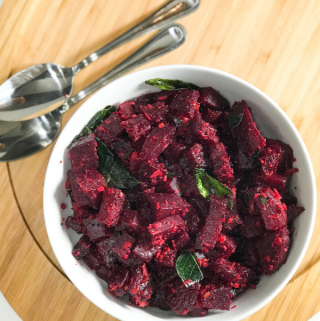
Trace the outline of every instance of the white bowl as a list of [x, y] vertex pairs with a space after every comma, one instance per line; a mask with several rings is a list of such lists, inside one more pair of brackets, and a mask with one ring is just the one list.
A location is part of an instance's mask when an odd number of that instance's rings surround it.
[[[292, 181], [292, 191], [298, 199], [299, 204], [305, 207], [305, 211], [294, 222], [293, 242], [286, 263], [273, 276], [263, 276], [256, 290], [249, 290], [234, 301], [235, 308], [226, 312], [212, 312], [200, 320], [231, 321], [242, 320], [257, 311], [269, 302], [284, 288], [299, 266], [307, 249], [312, 234], [316, 213], [316, 187], [313, 169], [306, 147], [296, 128], [279, 106], [266, 95], [254, 86], [230, 74], [209, 68], [189, 65], [170, 65], [151, 68], [133, 73], [114, 81], [97, 92], [80, 107], [70, 120], [60, 135], [53, 150], [47, 169], [44, 187], [44, 213], [47, 232], [54, 252], [62, 268], [73, 283], [88, 299], [105, 312], [123, 321], [139, 320], [144, 321], [150, 321], [166, 319], [181, 320], [181, 316], [177, 316], [171, 311], [165, 311], [149, 307], [143, 309], [130, 306], [126, 300], [119, 300], [110, 295], [107, 290], [107, 284], [81, 263], [77, 264], [71, 253], [73, 246], [79, 238], [77, 234], [61, 225], [61, 220], [72, 214], [70, 199], [66, 197], [66, 192], [64, 186], [67, 171], [70, 167], [67, 152], [67, 147], [73, 138], [96, 112], [108, 105], [114, 105], [149, 91], [157, 91], [157, 89], [146, 85], [143, 81], [154, 78], [164, 78], [179, 79], [202, 86], [211, 86], [221, 92], [231, 103], [244, 99], [252, 109], [253, 117], [262, 133], [269, 138], [279, 139], [292, 146], [297, 161], [293, 164], [300, 169]], [[62, 211], [60, 203], [65, 203], [68, 207]]]

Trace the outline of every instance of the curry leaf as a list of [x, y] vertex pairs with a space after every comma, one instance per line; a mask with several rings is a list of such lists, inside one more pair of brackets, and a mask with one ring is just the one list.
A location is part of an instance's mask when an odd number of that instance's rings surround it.
[[97, 112], [84, 127], [81, 131], [72, 141], [73, 142], [84, 136], [86, 136], [93, 132], [103, 119], [107, 117], [116, 110], [114, 106], [110, 106], [110, 105]]
[[262, 202], [266, 207], [267, 205], [267, 201], [265, 197], [264, 196], [260, 196], [260, 198]]
[[199, 89], [199, 87], [191, 83], [190, 83], [175, 79], [167, 79], [155, 78], [157, 79], [152, 79], [145, 81], [146, 84], [154, 86], [159, 88], [163, 90], [185, 89]]
[[[196, 181], [199, 192], [204, 198], [210, 198], [212, 194], [213, 195], [224, 197], [227, 196], [233, 196], [231, 189], [226, 186], [218, 181], [214, 178], [209, 175], [203, 170], [199, 169], [195, 169], [196, 175]], [[228, 207], [230, 209], [232, 209], [233, 205], [233, 201], [229, 198]]]
[[227, 115], [227, 119], [231, 128], [234, 128], [239, 126], [243, 118], [244, 114], [242, 113], [238, 115], [233, 114], [229, 114]]
[[135, 179], [130, 173], [122, 164], [120, 160], [116, 158], [110, 150], [100, 139], [96, 137], [98, 147], [99, 165], [98, 170], [105, 178], [106, 184], [111, 181], [118, 187], [122, 189], [128, 189], [132, 188], [140, 183], [140, 182]]
[[193, 253], [187, 252], [185, 252], [179, 256], [176, 262], [176, 270], [179, 276], [182, 280], [184, 283], [186, 287], [188, 287], [193, 284], [199, 282], [203, 279], [203, 275], [196, 257]]

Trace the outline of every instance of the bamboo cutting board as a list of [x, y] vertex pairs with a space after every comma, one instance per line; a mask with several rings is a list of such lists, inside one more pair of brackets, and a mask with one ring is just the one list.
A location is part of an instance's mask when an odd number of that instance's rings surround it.
[[[312, 160], [318, 185], [320, 181], [320, 76], [320, 1], [315, 0], [202, 0], [200, 9], [193, 14], [181, 20], [189, 35], [187, 42], [177, 50], [144, 66], [139, 69], [166, 64], [193, 64], [213, 67], [233, 74], [255, 85], [277, 102], [295, 124], [306, 144]], [[100, 310], [90, 302], [68, 281], [55, 258], [48, 240], [44, 224], [42, 205], [42, 194], [45, 172], [53, 145], [39, 153], [22, 160], [0, 165], [0, 289], [14, 309], [24, 321], [116, 320]], [[124, 32], [162, 5], [166, 1], [146, 0], [5, 0], [0, 12], [0, 84], [15, 73], [33, 64], [51, 62], [71, 66]], [[270, 303], [245, 321], [288, 320], [307, 320], [320, 310], [320, 220], [318, 217], [312, 239], [306, 255], [296, 274], [283, 291]], [[146, 35], [113, 51], [77, 75], [75, 81], [74, 93], [92, 82], [129, 55], [151, 36]], [[80, 105], [79, 103], [63, 116], [63, 127]]]

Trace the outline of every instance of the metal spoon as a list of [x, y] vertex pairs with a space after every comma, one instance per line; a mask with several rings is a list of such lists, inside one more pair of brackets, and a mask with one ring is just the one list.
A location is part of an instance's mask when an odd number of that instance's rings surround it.
[[94, 53], [90, 55], [72, 68], [67, 68], [60, 65], [51, 63], [35, 65], [17, 73], [0, 86], [0, 120], [18, 120], [34, 114], [51, 106], [58, 103], [62, 103], [72, 94], [74, 76], [84, 68], [108, 52], [125, 43], [148, 32], [162, 27], [170, 22], [187, 15], [199, 8], [200, 0], [171, 0], [143, 21], [122, 35]]
[[187, 34], [185, 28], [178, 24], [174, 24], [161, 30], [150, 40], [129, 57], [103, 76], [69, 99], [54, 111], [33, 119], [22, 121], [0, 121], [0, 161], [3, 162], [20, 159], [40, 151], [52, 143], [59, 133], [61, 126], [61, 118], [62, 114], [75, 104], [99, 88], [124, 74], [141, 65], [165, 54], [177, 48], [186, 40]]

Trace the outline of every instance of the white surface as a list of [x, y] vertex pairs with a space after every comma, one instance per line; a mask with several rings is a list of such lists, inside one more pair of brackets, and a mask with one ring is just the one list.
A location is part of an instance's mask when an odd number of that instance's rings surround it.
[[[21, 319], [11, 307], [1, 292], [0, 290], [0, 320], [3, 321], [22, 321]], [[0, 6], [1, 4], [1, 0], [0, 1]]]
[[[261, 308], [274, 298], [283, 288], [291, 278], [298, 267], [305, 253], [311, 237], [316, 213], [316, 186], [311, 162], [305, 146], [296, 128], [280, 107], [261, 91], [244, 81], [231, 75], [211, 68], [183, 65], [173, 65], [152, 68], [140, 71], [126, 76], [115, 81], [103, 88], [86, 101], [77, 111], [70, 120], [58, 138], [49, 162], [45, 179], [44, 192], [44, 216], [49, 239], [55, 254], [60, 264], [75, 286], [91, 301], [103, 310], [117, 318], [124, 321], [138, 320], [143, 321], [152, 321], [164, 319], [181, 320], [181, 318], [172, 313], [149, 307], [142, 309], [129, 306], [127, 301], [114, 298], [107, 292], [107, 284], [98, 278], [81, 263], [77, 264], [71, 253], [73, 245], [80, 237], [69, 229], [68, 231], [60, 224], [62, 219], [72, 214], [70, 200], [66, 195], [64, 184], [69, 164], [67, 152], [67, 147], [74, 136], [79, 133], [82, 128], [95, 113], [109, 104], [114, 105], [137, 96], [148, 91], [156, 91], [156, 89], [144, 84], [145, 80], [153, 78], [164, 78], [179, 79], [194, 83], [200, 86], [211, 86], [220, 91], [231, 103], [244, 99], [252, 109], [253, 116], [263, 134], [270, 138], [277, 138], [292, 146], [296, 159], [295, 166], [299, 168], [299, 172], [295, 174], [292, 184], [298, 188], [293, 190], [298, 198], [300, 204], [304, 206], [306, 210], [295, 222], [293, 241], [286, 264], [274, 275], [262, 278], [256, 290], [249, 290], [234, 301], [235, 308], [227, 312], [211, 312], [206, 318], [193, 318], [193, 320], [236, 321], [252, 314]], [[61, 203], [67, 204], [67, 210], [60, 209]]]
[[310, 319], [308, 320], [311, 321], [320, 321], [320, 312], [315, 315]]

